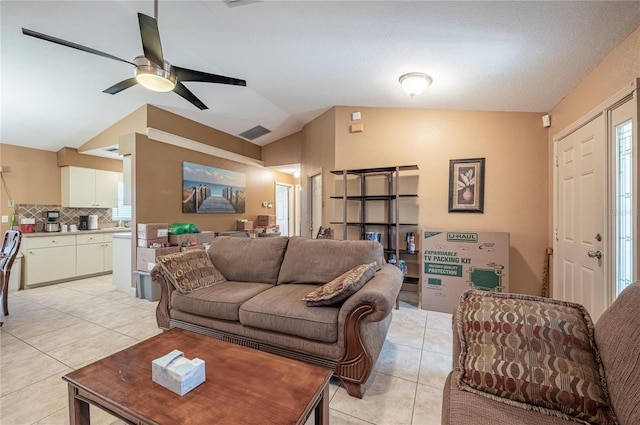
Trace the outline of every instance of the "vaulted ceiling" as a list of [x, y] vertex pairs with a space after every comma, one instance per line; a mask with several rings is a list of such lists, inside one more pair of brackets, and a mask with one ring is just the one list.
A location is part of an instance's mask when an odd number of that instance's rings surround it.
[[[101, 91], [133, 75], [133, 66], [22, 35], [22, 27], [90, 47], [130, 61], [142, 52], [136, 12], [154, 16], [154, 1], [1, 1], [1, 101], [0, 142], [54, 151], [66, 146], [77, 147], [147, 102], [236, 136], [260, 124], [272, 132], [252, 141], [260, 146], [300, 130], [302, 126], [334, 105], [404, 108], [546, 112], [555, 105], [614, 48], [640, 24], [640, 2], [596, 1], [469, 1], [266, 1], [231, 8], [221, 1], [158, 1], [158, 23], [165, 58], [174, 65], [247, 80], [247, 87], [192, 82], [184, 84], [211, 109], [201, 111], [174, 93], [153, 93], [137, 85], [112, 96]], [[411, 71], [425, 72], [435, 80], [424, 94], [411, 99], [399, 87], [398, 76]]]

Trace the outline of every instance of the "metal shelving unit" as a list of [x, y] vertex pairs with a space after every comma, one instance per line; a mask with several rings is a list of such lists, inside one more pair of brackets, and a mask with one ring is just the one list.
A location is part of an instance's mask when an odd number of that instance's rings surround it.
[[[417, 231], [418, 223], [408, 222], [400, 222], [400, 199], [417, 198], [418, 194], [401, 194], [399, 188], [399, 178], [402, 172], [415, 171], [419, 169], [417, 165], [398, 166], [330, 171], [334, 175], [342, 177], [343, 192], [341, 196], [331, 196], [330, 199], [342, 200], [342, 221], [335, 221], [330, 223], [342, 225], [343, 239], [348, 239], [348, 227], [358, 227], [360, 239], [365, 239], [365, 233], [372, 227], [381, 227], [386, 229], [386, 241], [381, 241], [385, 247], [385, 256], [387, 260], [392, 253], [399, 263], [400, 255], [417, 255], [417, 252], [411, 253], [400, 248], [400, 233], [401, 227], [413, 227]], [[374, 202], [385, 202], [386, 220], [373, 220], [368, 217], [368, 204]], [[386, 193], [369, 194], [367, 180], [372, 178], [385, 178]], [[348, 194], [348, 180], [349, 176], [355, 176], [358, 180], [359, 194]], [[348, 207], [349, 201], [356, 202], [358, 206], [358, 220], [349, 220]], [[419, 277], [405, 277], [405, 283], [414, 284], [419, 284]]]

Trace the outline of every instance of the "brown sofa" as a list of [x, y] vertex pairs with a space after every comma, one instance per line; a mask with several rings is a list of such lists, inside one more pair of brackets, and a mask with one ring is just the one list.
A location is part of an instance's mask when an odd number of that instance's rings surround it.
[[[340, 379], [350, 395], [362, 398], [362, 388], [379, 356], [391, 321], [391, 313], [402, 284], [403, 276], [398, 268], [385, 262], [382, 245], [377, 242], [361, 241], [315, 240], [301, 237], [249, 238], [217, 237], [211, 244], [209, 255], [214, 265], [228, 281], [183, 294], [157, 272], [152, 272], [152, 278], [161, 285], [162, 291], [156, 314], [159, 327], [165, 329], [176, 327], [187, 329], [239, 344], [331, 368]], [[338, 305], [310, 307], [301, 299], [315, 289], [357, 266], [377, 262], [379, 269], [361, 289]]]
[[[608, 389], [610, 405], [620, 425], [640, 425], [640, 316], [638, 312], [640, 305], [640, 282], [636, 282], [624, 290], [617, 299], [605, 312], [596, 323], [594, 332], [595, 344], [603, 366], [606, 385]], [[458, 360], [461, 352], [461, 344], [458, 332], [454, 324], [453, 351], [454, 369], [448, 377], [444, 388], [442, 412], [442, 425], [460, 425], [489, 423], [493, 425], [550, 425], [575, 424], [575, 421], [512, 405], [498, 399], [494, 399], [458, 388], [458, 378], [461, 373]]]

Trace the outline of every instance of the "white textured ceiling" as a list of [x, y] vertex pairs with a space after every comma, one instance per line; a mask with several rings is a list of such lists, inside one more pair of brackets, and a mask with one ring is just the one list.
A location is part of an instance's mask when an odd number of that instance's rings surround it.
[[[0, 142], [55, 151], [65, 146], [77, 147], [144, 104], [152, 104], [234, 135], [260, 124], [273, 132], [254, 141], [260, 146], [297, 131], [310, 120], [335, 105], [405, 108], [545, 112], [551, 109], [615, 47], [640, 24], [640, 2], [594, 1], [491, 2], [373, 1], [272, 1], [230, 8], [221, 1], [159, 1], [158, 21], [165, 59], [178, 66], [247, 80], [247, 87], [199, 83], [184, 84], [211, 109], [200, 111], [174, 93], [152, 93], [137, 85], [113, 96], [101, 91], [133, 75], [132, 66], [33, 38], [21, 34], [21, 26], [131, 60], [142, 53], [136, 12], [153, 15], [153, 1], [4, 1], [0, 2], [1, 22], [1, 101]], [[435, 80], [425, 93], [411, 100], [399, 87], [398, 76], [413, 71], [428, 73]]]

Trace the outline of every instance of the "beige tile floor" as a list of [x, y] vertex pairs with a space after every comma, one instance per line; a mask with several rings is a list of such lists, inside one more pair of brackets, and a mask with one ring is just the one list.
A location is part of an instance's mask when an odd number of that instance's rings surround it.
[[[155, 322], [155, 303], [115, 290], [111, 275], [9, 293], [9, 315], [3, 318], [4, 326], [0, 328], [0, 425], [46, 424], [51, 425], [68, 424], [67, 389], [61, 378], [64, 374], [132, 345], [159, 332]], [[380, 357], [367, 384], [365, 397], [361, 400], [349, 396], [336, 379], [331, 382], [330, 421], [331, 425], [439, 425], [444, 381], [451, 366], [451, 315], [421, 310], [408, 303], [401, 303], [400, 310], [394, 310], [392, 323]], [[92, 424], [121, 425], [120, 421], [100, 410], [91, 408]]]

